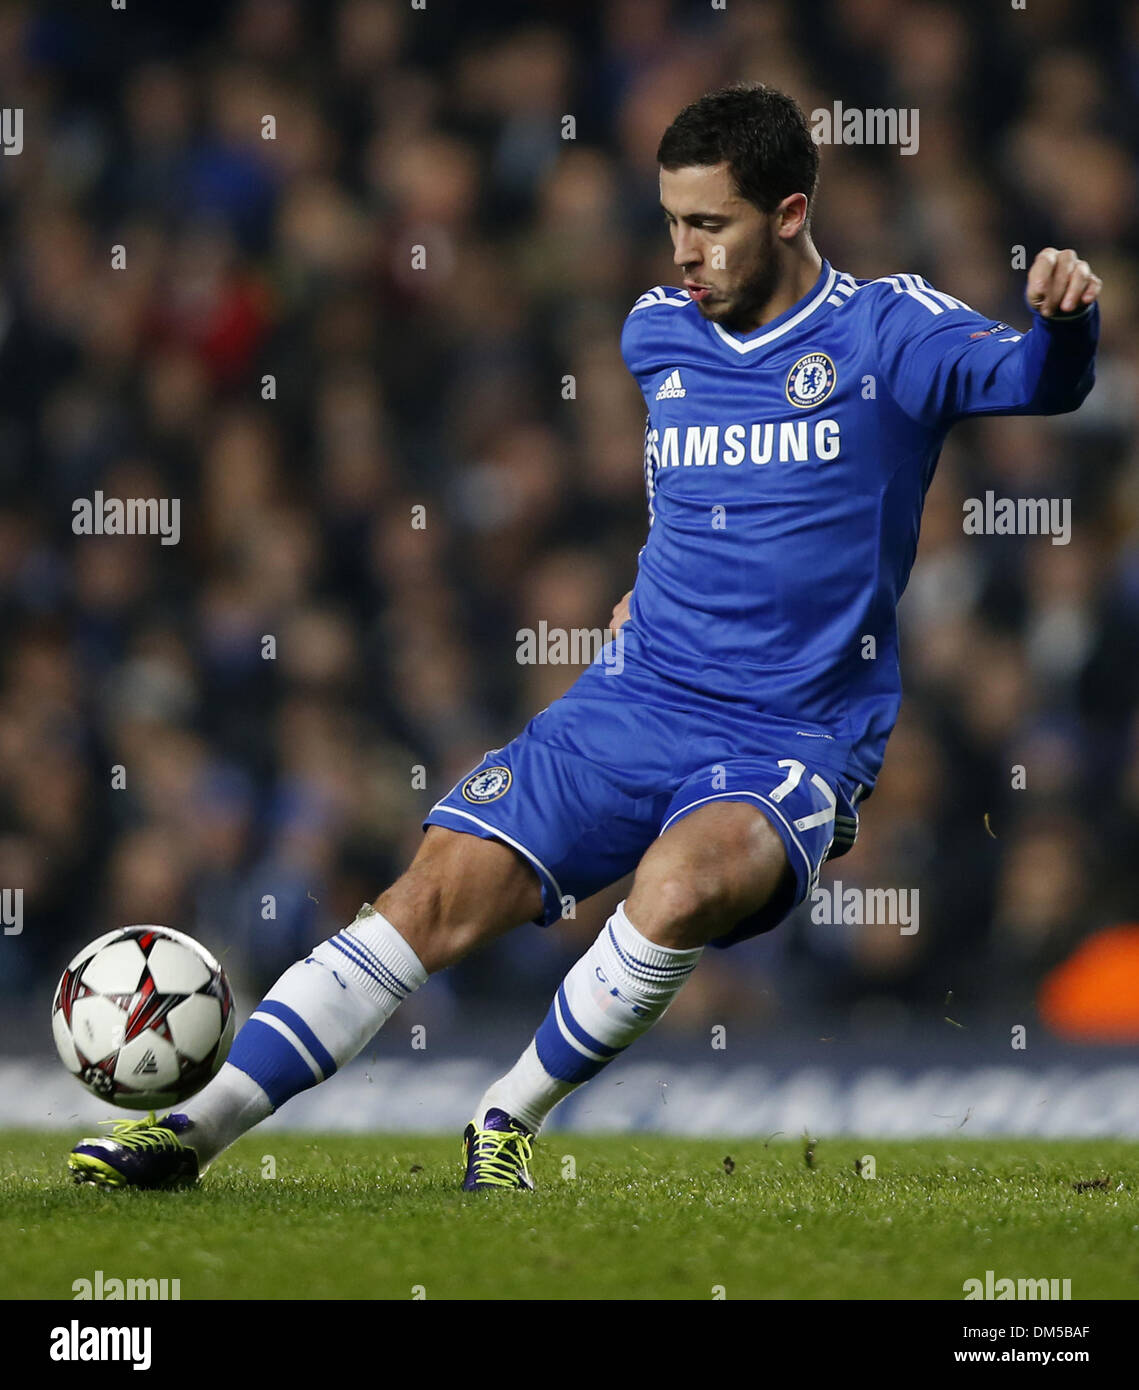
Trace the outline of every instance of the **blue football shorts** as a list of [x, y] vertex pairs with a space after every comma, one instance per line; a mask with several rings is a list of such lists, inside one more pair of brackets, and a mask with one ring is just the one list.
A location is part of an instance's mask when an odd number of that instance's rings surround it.
[[765, 907], [711, 943], [722, 948], [772, 929], [815, 888], [822, 862], [846, 852], [854, 844], [861, 785], [830, 769], [836, 759], [825, 732], [707, 699], [626, 660], [620, 675], [611, 674], [599, 657], [565, 694], [540, 713], [509, 744], [491, 751], [430, 810], [423, 823], [504, 841], [532, 864], [541, 882], [544, 926], [562, 919], [568, 903], [580, 902], [632, 872], [651, 843], [684, 816], [717, 800], [754, 803], [784, 842], [793, 881]]

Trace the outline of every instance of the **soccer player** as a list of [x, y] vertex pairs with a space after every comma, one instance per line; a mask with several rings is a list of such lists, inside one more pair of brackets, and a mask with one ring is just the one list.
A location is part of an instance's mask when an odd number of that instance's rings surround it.
[[68, 1161], [78, 1179], [151, 1187], [192, 1180], [235, 1138], [352, 1059], [427, 976], [522, 923], [557, 924], [567, 899], [581, 900], [636, 870], [631, 891], [565, 979], [519, 1061], [480, 1098], [464, 1137], [467, 1188], [529, 1188], [532, 1140], [555, 1105], [623, 1052], [662, 1016], [709, 946], [724, 948], [771, 929], [811, 892], [823, 861], [848, 851], [857, 833], [859, 803], [871, 793], [900, 704], [896, 609], [915, 555], [921, 509], [946, 432], [957, 419], [980, 414], [1051, 414], [1076, 410], [1092, 387], [1101, 281], [1072, 250], [1042, 249], [1027, 274], [1028, 332], [986, 318], [910, 272], [861, 281], [821, 260], [809, 230], [819, 157], [802, 112], [789, 97], [762, 85], [741, 85], [708, 94], [679, 113], [659, 143], [660, 192], [681, 286], [653, 288], [635, 303], [623, 327], [622, 353], [647, 402], [644, 460], [650, 523], [634, 586], [612, 614], [622, 661], [597, 660], [514, 740], [491, 753], [427, 814], [423, 844], [407, 871], [354, 921], [284, 973], [244, 1025], [219, 1076], [174, 1115], [117, 1125], [113, 1136], [79, 1142]]

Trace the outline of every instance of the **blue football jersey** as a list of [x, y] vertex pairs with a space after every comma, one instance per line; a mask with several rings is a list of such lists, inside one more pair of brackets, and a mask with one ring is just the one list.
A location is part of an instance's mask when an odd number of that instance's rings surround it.
[[659, 286], [637, 300], [622, 329], [622, 354], [646, 402], [645, 471], [650, 523], [629, 608], [637, 660], [697, 699], [790, 721], [806, 735], [825, 741], [828, 764], [871, 789], [901, 702], [896, 610], [914, 560], [922, 506], [946, 432], [956, 419], [979, 414], [1049, 414], [1075, 410], [1093, 385], [1098, 306], [1064, 320], [1034, 319], [1027, 333], [987, 318], [911, 273], [859, 281], [825, 263], [811, 292], [779, 317], [746, 335], [705, 320], [684, 290]]

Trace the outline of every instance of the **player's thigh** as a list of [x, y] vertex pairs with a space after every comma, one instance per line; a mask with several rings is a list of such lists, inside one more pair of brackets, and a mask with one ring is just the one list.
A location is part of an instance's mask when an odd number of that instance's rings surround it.
[[450, 964], [472, 949], [542, 914], [542, 888], [535, 870], [520, 854], [502, 842], [434, 825], [428, 827], [418, 853], [404, 874], [376, 900], [375, 907], [397, 928], [429, 972]]
[[737, 922], [759, 911], [785, 885], [790, 869], [784, 843], [757, 805], [746, 801], [717, 800], [690, 812], [665, 830], [646, 852], [638, 868], [625, 910], [631, 922], [642, 934], [661, 945], [684, 949], [701, 945], [731, 929]]

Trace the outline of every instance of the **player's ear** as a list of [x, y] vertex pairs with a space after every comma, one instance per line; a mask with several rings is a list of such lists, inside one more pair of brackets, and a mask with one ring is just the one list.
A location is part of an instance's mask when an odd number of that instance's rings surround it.
[[806, 224], [809, 203], [805, 194], [795, 193], [782, 200], [776, 209], [777, 233], [782, 240], [790, 240], [802, 230]]

